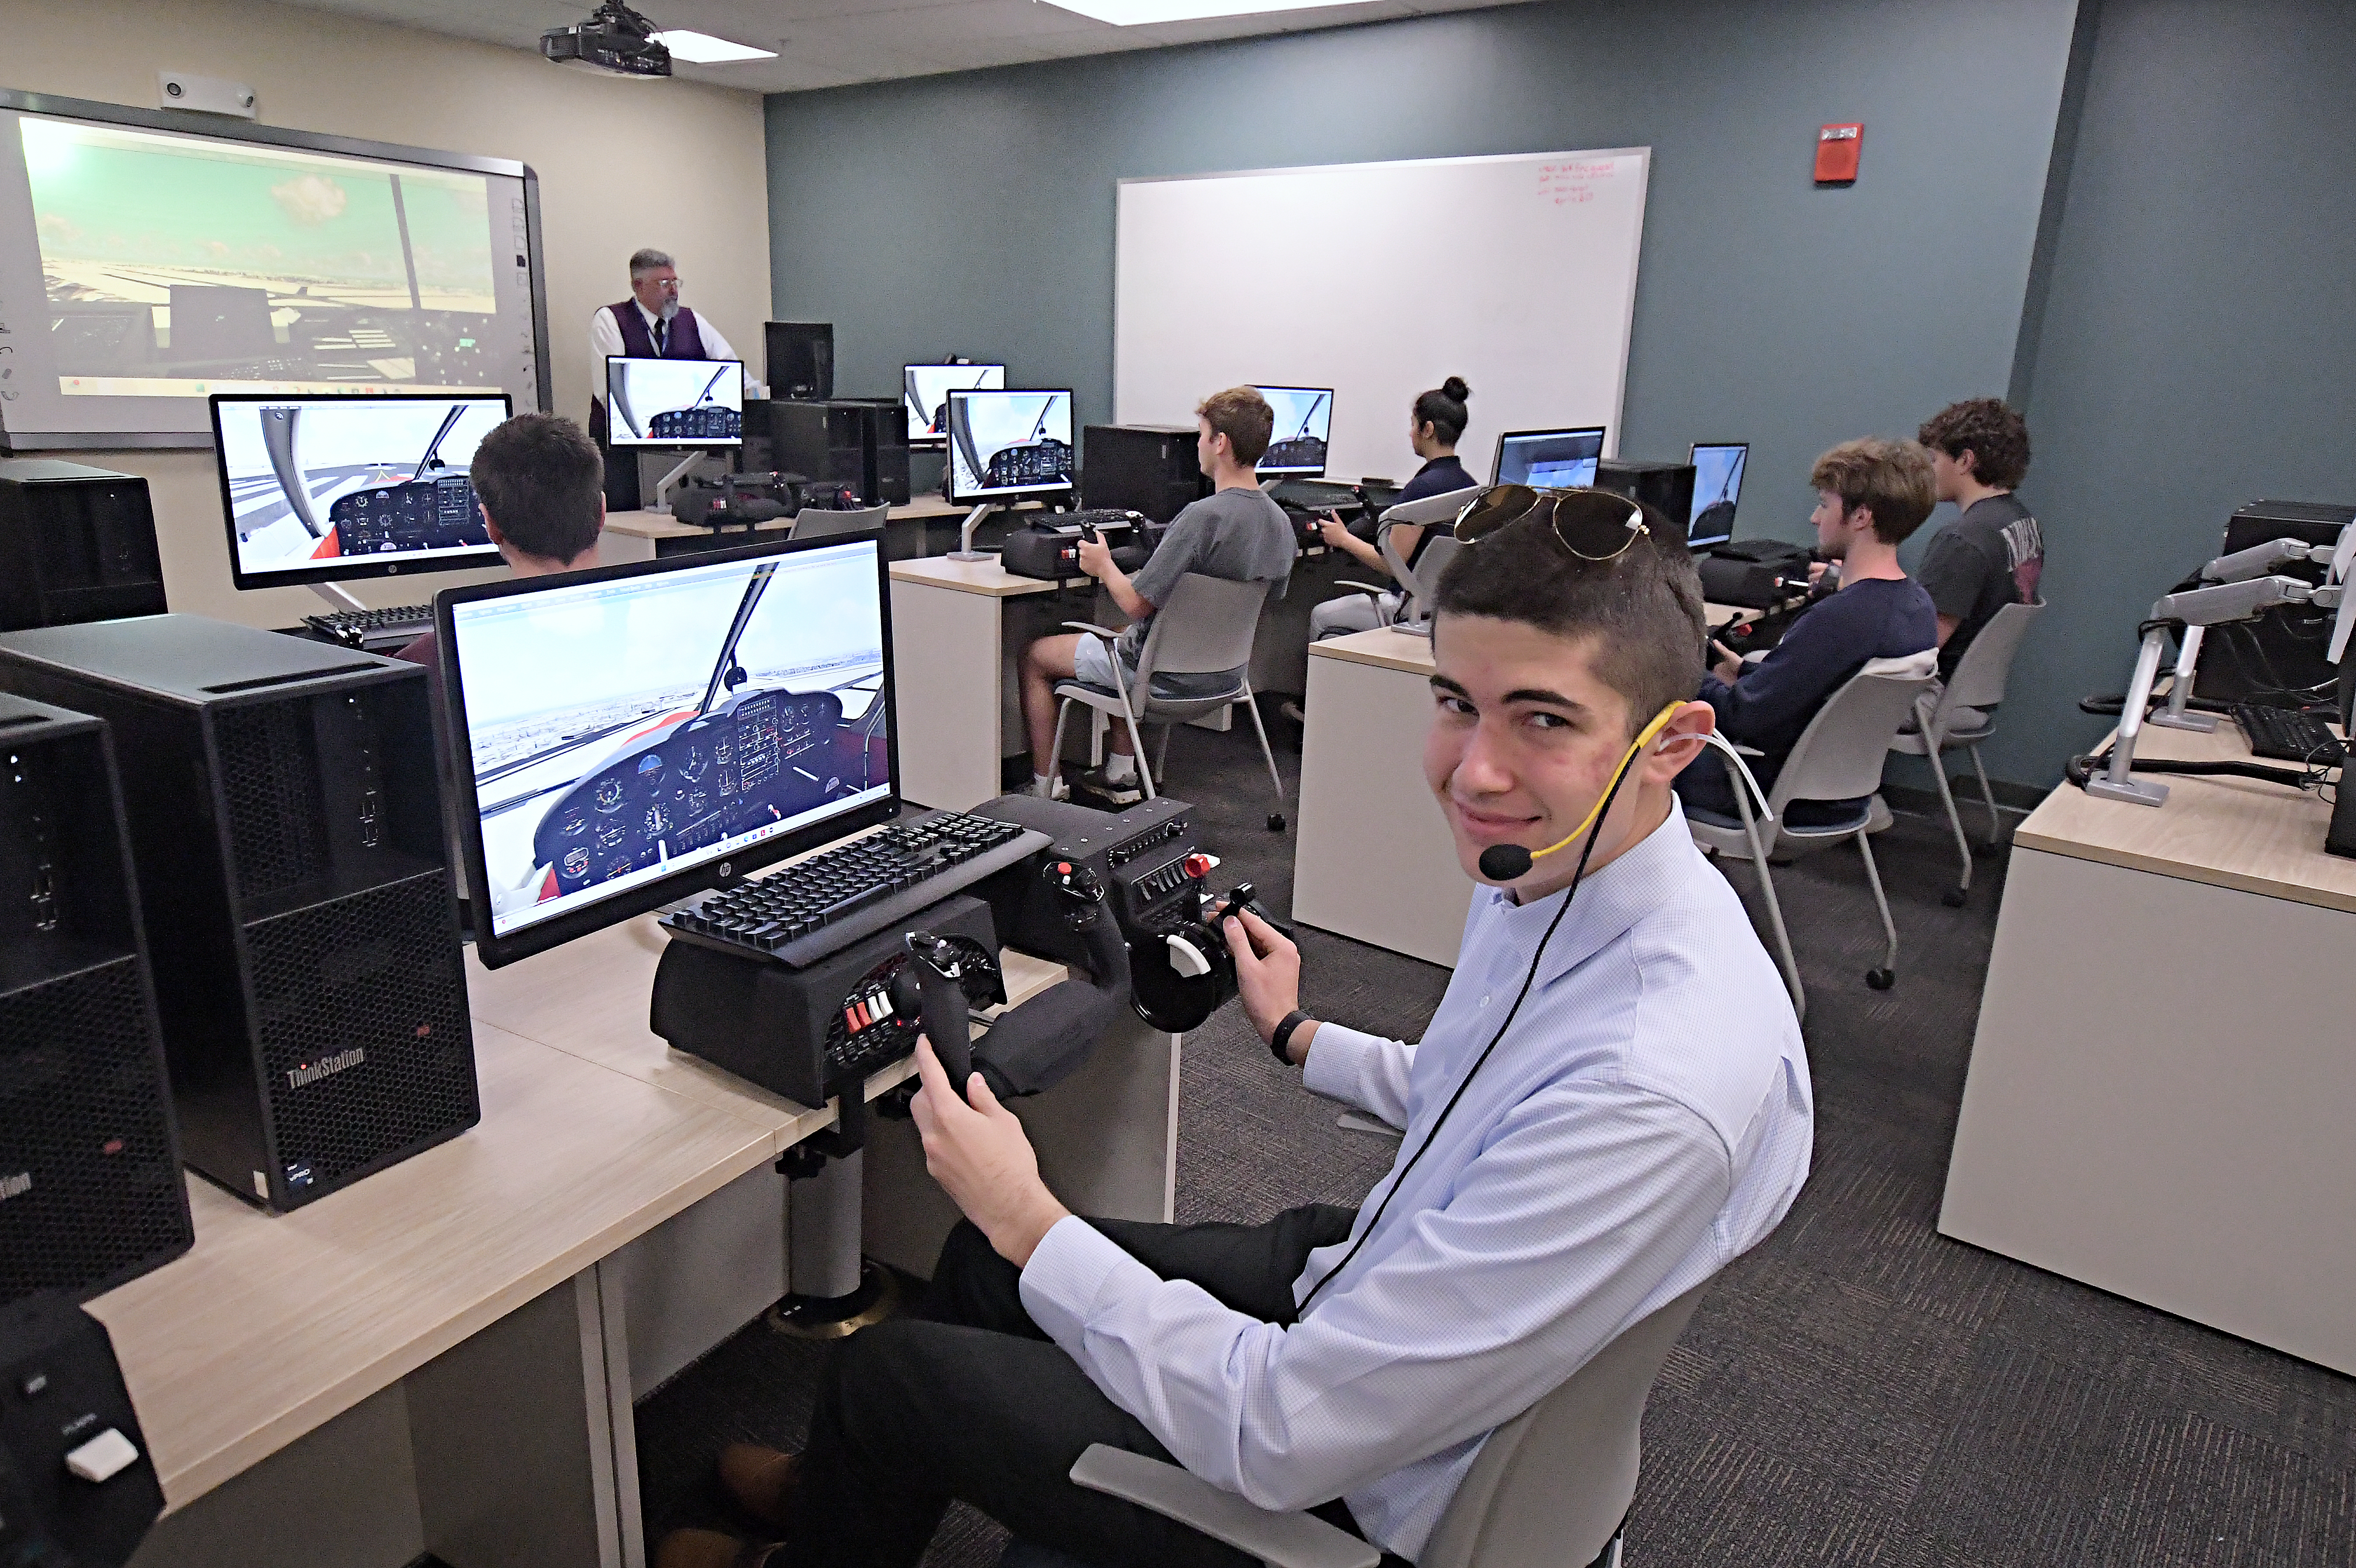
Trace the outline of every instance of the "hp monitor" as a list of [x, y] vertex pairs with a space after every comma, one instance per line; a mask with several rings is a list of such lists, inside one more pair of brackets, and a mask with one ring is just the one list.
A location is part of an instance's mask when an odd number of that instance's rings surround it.
[[776, 544], [451, 591], [437, 597], [436, 615], [454, 776], [481, 956], [495, 967], [898, 814], [885, 560], [880, 535]]
[[1694, 493], [1687, 538], [1688, 547], [1700, 549], [1724, 543], [1732, 539], [1736, 510], [1747, 462], [1748, 443], [1697, 443], [1690, 448], [1689, 460], [1695, 469]]
[[608, 442], [615, 447], [671, 448], [741, 446], [744, 438], [742, 368], [740, 361], [628, 357], [616, 356], [607, 358]]
[[1270, 444], [1256, 467], [1260, 476], [1323, 476], [1326, 468], [1333, 401], [1333, 389], [1261, 386], [1254, 388], [1269, 402], [1274, 417]]
[[501, 557], [490, 539], [468, 475], [474, 450], [510, 412], [507, 396], [371, 395], [300, 397], [213, 393], [209, 403], [233, 580], [241, 590], [498, 565]]
[[1599, 426], [1541, 431], [1510, 432], [1501, 435], [1494, 470], [1494, 481], [1499, 484], [1518, 483], [1540, 488], [1586, 487], [1594, 485], [1607, 428]]
[[948, 398], [949, 502], [968, 506], [1032, 497], [1069, 496], [1075, 485], [1072, 400], [1070, 390], [952, 390]]
[[905, 406], [910, 448], [942, 448], [948, 443], [948, 395], [953, 390], [993, 390], [1004, 389], [1006, 370], [1003, 365], [952, 364], [904, 366], [903, 400]]

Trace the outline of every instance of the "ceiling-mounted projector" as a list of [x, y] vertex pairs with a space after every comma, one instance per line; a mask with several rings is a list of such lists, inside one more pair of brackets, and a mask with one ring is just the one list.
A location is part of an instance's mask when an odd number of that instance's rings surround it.
[[541, 37], [542, 56], [554, 63], [629, 79], [663, 79], [671, 76], [671, 54], [666, 46], [654, 38], [655, 25], [620, 0], [605, 0], [589, 18], [574, 26], [550, 29]]

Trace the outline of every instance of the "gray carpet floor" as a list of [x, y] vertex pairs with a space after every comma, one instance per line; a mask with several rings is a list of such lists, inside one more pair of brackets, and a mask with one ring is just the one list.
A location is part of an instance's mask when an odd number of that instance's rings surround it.
[[[1982, 859], [1967, 908], [1942, 906], [1954, 868], [1944, 822], [1902, 815], [1876, 848], [1903, 944], [1894, 990], [1866, 987], [1882, 942], [1858, 856], [1833, 849], [1775, 872], [1812, 1007], [1805, 1029], [1819, 1105], [1815, 1173], [1780, 1231], [1721, 1276], [1655, 1385], [1627, 1559], [1633, 1565], [1882, 1564], [1893, 1568], [2082, 1564], [2124, 1568], [2341, 1568], [2356, 1562], [2356, 1381], [1938, 1236], [1935, 1219], [2002, 883], [2002, 859]], [[1388, 1166], [1391, 1142], [1348, 1131], [1272, 1061], [1232, 1005], [1186, 1040], [1176, 1210], [1180, 1220], [1258, 1220], [1306, 1201], [1355, 1202]], [[709, 1480], [712, 1455], [735, 1438], [799, 1445], [822, 1351], [754, 1325], [643, 1403], [637, 1412], [643, 1510], [650, 1540], [680, 1524], [732, 1525]], [[1248, 729], [1226, 735], [1182, 729], [1171, 745], [1169, 793], [1196, 803], [1201, 836], [1280, 913], [1290, 909], [1292, 832], [1268, 832], [1269, 784]], [[1336, 936], [1303, 930], [1305, 1007], [1355, 1026], [1413, 1038], [1445, 987], [1447, 971]], [[960, 1505], [936, 1537], [927, 1568], [988, 1568], [1004, 1532]], [[1290, 794], [1300, 759], [1282, 723], [1273, 724]], [[1750, 870], [1728, 872], [1758, 912]]]

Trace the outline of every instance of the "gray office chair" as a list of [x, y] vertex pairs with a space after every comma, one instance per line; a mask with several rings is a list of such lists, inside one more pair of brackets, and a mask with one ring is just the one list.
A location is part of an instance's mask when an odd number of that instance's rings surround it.
[[[1869, 838], [1888, 827], [1892, 818], [1879, 795], [1880, 775], [1891, 740], [1921, 695], [1935, 682], [1935, 649], [1905, 657], [1870, 660], [1827, 700], [1802, 733], [1769, 792], [1768, 805], [1777, 820], [1772, 846], [1762, 840], [1750, 797], [1739, 777], [1733, 778], [1736, 816], [1685, 806], [1691, 837], [1707, 851], [1748, 855], [1756, 870], [1768, 908], [1779, 959], [1798, 1015], [1804, 1018], [1806, 1000], [1768, 863], [1772, 849], [1802, 854], [1849, 838], [1858, 847], [1886, 936], [1885, 964], [1867, 973], [1868, 985], [1879, 991], [1894, 984], [1899, 941]], [[1785, 810], [1789, 801], [1834, 801], [1863, 796], [1866, 805], [1852, 819], [1826, 826], [1792, 826]]]
[[797, 514], [790, 534], [792, 539], [798, 542], [873, 531], [884, 527], [890, 509], [886, 505], [851, 510], [805, 507]]
[[1987, 711], [2003, 701], [2013, 658], [2045, 604], [2041, 602], [2005, 605], [1971, 642], [1943, 690], [1917, 699], [1914, 728], [1899, 731], [1890, 745], [1890, 752], [1931, 758], [1940, 797], [1958, 849], [1960, 870], [1958, 885], [1941, 895], [1947, 907], [1962, 907], [1967, 900], [1973, 871], [1973, 848], [1964, 830], [1943, 757], [1947, 752], [1967, 750], [1977, 777], [1988, 819], [1987, 848], [1991, 852], [2000, 844], [2000, 821], [1978, 747], [1993, 731], [1993, 716]]
[[[1483, 1445], [1418, 1559], [1419, 1568], [1618, 1568], [1622, 1527], [1634, 1495], [1640, 1464], [1642, 1420], [1650, 1388], [1710, 1283], [1703, 1283], [1625, 1330], [1526, 1412], [1496, 1428]], [[1069, 1472], [1075, 1484], [1149, 1508], [1278, 1568], [1376, 1568], [1379, 1550], [1308, 1513], [1265, 1510], [1173, 1465], [1105, 1445], [1091, 1445]]]
[[[1432, 595], [1441, 576], [1461, 543], [1445, 531], [1430, 541], [1417, 567], [1411, 570], [1391, 542], [1391, 529], [1403, 523], [1446, 530], [1464, 506], [1489, 486], [1476, 485], [1389, 507], [1376, 524], [1376, 546], [1395, 582], [1387, 588], [1352, 580], [1339, 580], [1339, 586], [1354, 589], [1366, 595], [1375, 607], [1377, 625], [1427, 626], [1432, 612]], [[1386, 610], [1384, 597], [1396, 594], [1396, 603]]]
[[[1190, 572], [1183, 575], [1149, 627], [1133, 680], [1125, 676], [1115, 643], [1119, 633], [1089, 623], [1066, 622], [1065, 627], [1104, 641], [1117, 687], [1110, 691], [1073, 680], [1059, 682], [1055, 689], [1059, 700], [1052, 756], [1061, 757], [1065, 721], [1074, 702], [1080, 703], [1126, 725], [1148, 799], [1157, 795], [1156, 779], [1163, 773], [1170, 729], [1176, 724], [1239, 704], [1249, 713], [1279, 801], [1285, 799], [1281, 780], [1248, 677], [1258, 617], [1269, 593], [1267, 581], [1235, 581]], [[1200, 675], [1238, 670], [1237, 686], [1223, 694], [1198, 698], [1165, 698], [1152, 695], [1155, 675]], [[1150, 772], [1147, 768], [1140, 725], [1160, 723], [1162, 740]]]

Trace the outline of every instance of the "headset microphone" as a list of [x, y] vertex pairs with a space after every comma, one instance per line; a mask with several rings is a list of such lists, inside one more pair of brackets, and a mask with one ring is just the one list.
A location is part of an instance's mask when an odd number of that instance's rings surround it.
[[1511, 883], [1530, 873], [1536, 859], [1552, 854], [1569, 846], [1593, 826], [1615, 793], [1628, 767], [1644, 747], [1653, 741], [1686, 704], [1674, 701], [1664, 708], [1637, 736], [1617, 765], [1609, 786], [1588, 815], [1569, 835], [1551, 846], [1534, 852], [1519, 845], [1495, 844], [1483, 850], [1477, 860], [1481, 875], [1492, 883]]

